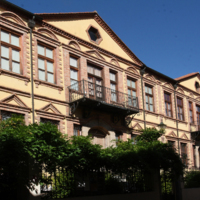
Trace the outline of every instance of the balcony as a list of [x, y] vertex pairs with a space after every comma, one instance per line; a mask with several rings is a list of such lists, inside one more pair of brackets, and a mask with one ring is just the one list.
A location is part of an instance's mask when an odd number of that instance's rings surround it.
[[114, 90], [105, 87], [85, 80], [84, 80], [77, 82], [72, 85], [68, 87], [69, 91], [69, 95], [70, 115], [74, 114], [77, 108], [81, 107], [89, 109], [97, 110], [113, 114], [121, 115], [121, 116], [125, 117], [129, 115], [135, 114], [139, 112], [138, 102], [138, 98], [137, 97], [133, 97], [127, 94]]

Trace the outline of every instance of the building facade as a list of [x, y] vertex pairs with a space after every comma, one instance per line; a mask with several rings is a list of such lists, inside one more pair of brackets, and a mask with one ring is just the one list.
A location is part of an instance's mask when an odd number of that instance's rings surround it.
[[93, 136], [93, 142], [101, 145], [105, 148], [111, 145], [116, 145], [116, 140], [120, 139], [124, 140], [133, 139], [139, 134], [139, 130], [150, 127], [156, 127], [162, 122], [167, 125], [165, 134], [159, 140], [171, 143], [189, 167], [199, 167], [199, 146], [195, 139], [199, 135], [190, 133], [198, 130], [198, 125], [200, 114], [200, 95], [199, 87], [200, 77], [199, 73], [194, 73], [175, 79], [166, 76], [148, 67], [138, 58], [134, 54], [101, 18], [96, 12], [76, 13], [51, 13], [33, 14], [6, 1], [1, 1], [0, 12], [0, 102], [1, 119], [6, 119], [13, 113], [23, 114], [27, 125], [33, 122], [44, 122], [49, 121], [57, 125], [62, 134], [85, 136], [89, 134]]

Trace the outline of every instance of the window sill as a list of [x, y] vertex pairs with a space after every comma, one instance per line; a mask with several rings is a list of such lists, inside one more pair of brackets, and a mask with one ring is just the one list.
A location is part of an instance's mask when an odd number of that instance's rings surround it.
[[26, 76], [16, 73], [2, 69], [0, 69], [0, 75], [4, 75], [14, 78], [24, 81], [25, 81], [25, 85], [29, 84], [27, 83], [30, 82], [30, 78]]
[[63, 89], [63, 87], [61, 86], [59, 86], [55, 84], [50, 83], [40, 80], [34, 79], [35, 85], [36, 83], [36, 88], [40, 87], [38, 86], [41, 85], [55, 89], [57, 89], [59, 92], [60, 94]]
[[145, 110], [145, 113], [152, 114], [156, 116], [158, 116], [160, 115], [156, 113], [148, 110]]

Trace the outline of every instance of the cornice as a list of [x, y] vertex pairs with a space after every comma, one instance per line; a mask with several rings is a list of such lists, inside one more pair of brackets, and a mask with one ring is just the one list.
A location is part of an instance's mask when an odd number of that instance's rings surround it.
[[18, 90], [13, 88], [3, 87], [5, 86], [0, 86], [0, 91], [2, 91], [14, 94], [23, 96], [31, 98], [29, 97], [31, 97], [30, 94], [30, 93], [22, 91], [23, 90]]
[[11, 109], [19, 111], [26, 112], [30, 113], [31, 112], [31, 108], [18, 106], [19, 105], [14, 105], [6, 103], [0, 102], [0, 109]]

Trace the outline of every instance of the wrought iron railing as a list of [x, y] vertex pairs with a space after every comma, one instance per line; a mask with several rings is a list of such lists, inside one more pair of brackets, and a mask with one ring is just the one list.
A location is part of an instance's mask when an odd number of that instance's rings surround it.
[[82, 98], [87, 98], [102, 102], [102, 103], [114, 105], [120, 107], [126, 108], [128, 109], [139, 110], [138, 103], [138, 98], [118, 91], [117, 90], [113, 90], [109, 88], [84, 80], [80, 81], [78, 81], [70, 86], [68, 87], [69, 91], [69, 101], [70, 103], [76, 101], [77, 101]]

